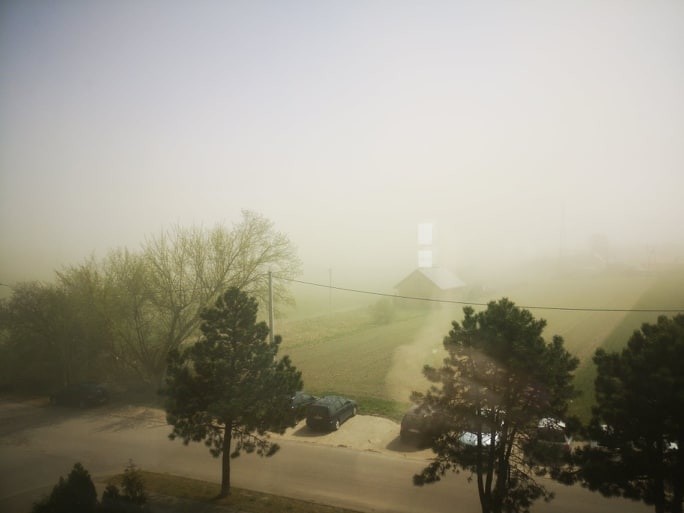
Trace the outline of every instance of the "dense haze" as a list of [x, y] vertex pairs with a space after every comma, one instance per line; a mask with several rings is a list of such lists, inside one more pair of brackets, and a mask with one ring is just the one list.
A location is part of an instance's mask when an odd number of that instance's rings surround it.
[[680, 1], [495, 2], [297, 1], [259, 2], [88, 1], [4, 1], [0, 10], [0, 283], [53, 278], [53, 270], [118, 247], [136, 248], [147, 237], [175, 224], [208, 226], [239, 221], [241, 208], [260, 212], [293, 240], [303, 261], [304, 279], [327, 280], [330, 267], [338, 285], [360, 286], [361, 276], [399, 277], [416, 265], [417, 224], [434, 222], [435, 264], [456, 268], [581, 250], [596, 233], [617, 246], [658, 247], [681, 244], [684, 221], [684, 4]]

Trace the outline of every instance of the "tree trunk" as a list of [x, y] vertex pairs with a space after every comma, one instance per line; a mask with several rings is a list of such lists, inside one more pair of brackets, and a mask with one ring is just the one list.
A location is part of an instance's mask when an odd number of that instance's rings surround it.
[[673, 482], [673, 492], [672, 513], [683, 513], [684, 487], [684, 425], [680, 425], [679, 435], [677, 441], [677, 448], [674, 477]]
[[658, 469], [657, 474], [654, 479], [654, 504], [656, 513], [665, 513], [665, 506], [664, 479], [661, 473], [663, 469]]
[[230, 459], [232, 431], [232, 421], [225, 423], [222, 453], [222, 473], [220, 497], [227, 497], [230, 493]]

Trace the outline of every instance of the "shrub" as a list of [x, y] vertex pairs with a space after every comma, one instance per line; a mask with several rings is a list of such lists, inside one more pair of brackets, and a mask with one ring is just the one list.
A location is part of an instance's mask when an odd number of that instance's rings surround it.
[[150, 511], [147, 502], [147, 494], [144, 489], [144, 485], [141, 470], [130, 460], [123, 474], [121, 485], [123, 492], [122, 494], [116, 485], [109, 484], [103, 493], [100, 512], [104, 513], [144, 513]]
[[117, 486], [112, 484], [108, 485], [102, 495], [101, 503], [98, 503], [96, 490], [89, 473], [80, 463], [76, 463], [66, 479], [61, 476], [50, 494], [34, 504], [31, 513], [149, 513], [149, 509], [141, 471], [130, 460], [122, 479], [123, 495], [119, 490]]
[[395, 308], [393, 303], [391, 299], [387, 298], [384, 298], [377, 301], [371, 308], [373, 319], [376, 324], [386, 324], [390, 323], [393, 319], [395, 314]]
[[97, 495], [96, 490], [89, 473], [78, 461], [74, 465], [66, 480], [61, 477], [49, 496], [34, 504], [32, 509], [32, 513], [70, 513], [74, 512], [87, 513], [96, 513], [98, 506]]
[[144, 489], [144, 484], [141, 470], [130, 460], [123, 474], [122, 485], [124, 495], [131, 503], [143, 506], [147, 501], [147, 495]]

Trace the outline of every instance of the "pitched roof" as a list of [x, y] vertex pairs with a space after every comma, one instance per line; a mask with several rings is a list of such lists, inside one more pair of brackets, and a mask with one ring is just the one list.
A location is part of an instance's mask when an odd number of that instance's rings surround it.
[[400, 288], [403, 283], [417, 273], [421, 274], [438, 288], [441, 290], [449, 290], [457, 288], [464, 287], [465, 283], [448, 269], [435, 267], [429, 268], [418, 268], [396, 285], [395, 288]]

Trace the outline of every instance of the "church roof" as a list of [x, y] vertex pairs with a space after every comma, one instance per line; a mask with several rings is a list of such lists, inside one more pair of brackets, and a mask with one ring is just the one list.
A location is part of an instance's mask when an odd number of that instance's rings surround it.
[[429, 268], [418, 268], [396, 285], [396, 288], [400, 288], [405, 282], [417, 274], [422, 275], [438, 288], [444, 291], [466, 286], [464, 282], [448, 269], [436, 267], [431, 267]]

